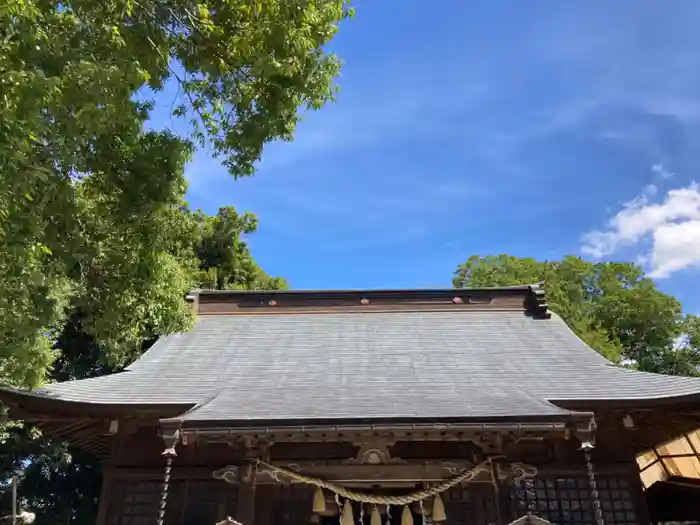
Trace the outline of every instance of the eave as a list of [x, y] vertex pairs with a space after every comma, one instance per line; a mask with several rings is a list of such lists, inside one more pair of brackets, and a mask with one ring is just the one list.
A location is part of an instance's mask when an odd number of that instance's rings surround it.
[[11, 410], [13, 419], [25, 419], [33, 414], [43, 414], [67, 417], [97, 417], [102, 419], [115, 418], [137, 414], [141, 416], [165, 417], [172, 416], [182, 413], [192, 408], [194, 404], [155, 404], [133, 403], [102, 403], [68, 400], [42, 392], [35, 392], [17, 389], [10, 387], [0, 387], [0, 401], [6, 404]]
[[49, 437], [62, 440], [100, 458], [105, 458], [109, 453], [110, 439], [114, 432], [113, 422], [121, 423], [128, 420], [145, 422], [158, 423], [159, 418], [176, 416], [191, 408], [192, 404], [131, 404], [127, 403], [109, 404], [69, 401], [41, 392], [33, 392], [7, 387], [0, 387], [0, 401], [9, 408], [10, 419], [24, 421], [37, 427]]
[[640, 398], [614, 399], [603, 399], [599, 398], [585, 399], [549, 399], [548, 401], [557, 406], [569, 410], [576, 411], [583, 410], [587, 411], [612, 410], [651, 410], [661, 408], [673, 408], [680, 411], [687, 410], [691, 411], [700, 409], [700, 392], [681, 395]]

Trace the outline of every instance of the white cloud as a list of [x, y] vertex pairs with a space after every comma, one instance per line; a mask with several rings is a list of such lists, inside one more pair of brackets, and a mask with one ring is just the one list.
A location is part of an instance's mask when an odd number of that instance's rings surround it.
[[651, 169], [659, 178], [663, 180], [667, 179], [672, 178], [675, 174], [667, 168], [667, 167], [660, 163], [655, 163], [657, 164], [652, 165]]
[[582, 252], [596, 258], [600, 258], [614, 254], [621, 248], [638, 245], [643, 242], [650, 241], [651, 247], [648, 252], [637, 257], [637, 261], [645, 263], [652, 277], [661, 278], [669, 277], [674, 272], [695, 266], [700, 266], [700, 185], [693, 183], [686, 187], [668, 191], [661, 202], [650, 202], [657, 192], [656, 186], [648, 186], [642, 194], [633, 200], [623, 205], [623, 208], [610, 219], [605, 229], [587, 233], [583, 238]]
[[700, 220], [690, 220], [684, 222], [660, 225], [653, 233], [653, 249], [651, 262], [654, 276], [659, 278], [666, 277], [679, 270], [700, 264]]

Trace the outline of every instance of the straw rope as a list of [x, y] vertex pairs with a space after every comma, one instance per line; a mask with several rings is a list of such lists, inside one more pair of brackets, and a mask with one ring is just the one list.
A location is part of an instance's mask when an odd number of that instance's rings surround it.
[[286, 468], [269, 464], [261, 460], [257, 460], [257, 464], [302, 483], [309, 484], [327, 490], [350, 500], [362, 503], [384, 505], [406, 505], [433, 497], [463, 482], [471, 480], [481, 472], [489, 470], [488, 461], [483, 462], [470, 469], [465, 470], [459, 474], [449, 479], [425, 489], [404, 495], [398, 496], [394, 495], [386, 496], [357, 492], [319, 478], [304, 475]]

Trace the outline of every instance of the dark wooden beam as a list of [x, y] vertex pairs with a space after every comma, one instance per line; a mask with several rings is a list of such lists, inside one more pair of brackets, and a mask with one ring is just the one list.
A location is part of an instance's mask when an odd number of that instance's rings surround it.
[[251, 462], [243, 467], [241, 474], [238, 498], [237, 517], [239, 522], [243, 525], [254, 525], [255, 521], [257, 470], [256, 465]]
[[96, 525], [107, 525], [108, 521], [108, 511], [110, 503], [110, 494], [112, 494], [115, 481], [115, 468], [116, 462], [122, 450], [124, 442], [124, 433], [118, 433], [111, 437], [109, 445], [110, 447], [109, 456], [103, 467], [102, 485], [98, 507], [98, 512]]

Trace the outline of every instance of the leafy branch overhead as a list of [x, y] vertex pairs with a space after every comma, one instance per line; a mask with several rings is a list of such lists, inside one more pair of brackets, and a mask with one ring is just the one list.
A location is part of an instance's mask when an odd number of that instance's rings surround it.
[[[291, 139], [302, 108], [318, 108], [334, 97], [333, 79], [339, 71], [339, 59], [324, 50], [341, 21], [352, 14], [344, 0], [274, 0], [258, 2], [239, 0], [112, 0], [101, 2], [86, 0], [24, 0], [2, 3], [0, 10], [0, 278], [6, 287], [0, 298], [0, 379], [32, 386], [43, 381], [58, 353], [54, 345], [69, 317], [77, 315], [82, 330], [99, 340], [107, 359], [120, 362], [150, 334], [185, 329], [191, 320], [181, 297], [206, 271], [217, 286], [249, 286], [254, 281], [252, 265], [242, 284], [239, 267], [222, 269], [201, 268], [191, 256], [192, 238], [208, 228], [183, 211], [186, 186], [183, 170], [197, 140], [206, 141], [235, 177], [251, 175], [266, 142]], [[165, 131], [145, 129], [154, 104], [142, 99], [149, 89], [158, 91], [173, 80], [179, 87], [184, 105], [172, 107], [174, 114], [192, 118], [189, 136], [179, 137]], [[283, 286], [282, 282], [268, 281], [265, 286]], [[237, 240], [236, 250], [245, 250]]]

